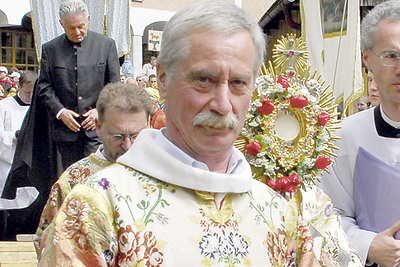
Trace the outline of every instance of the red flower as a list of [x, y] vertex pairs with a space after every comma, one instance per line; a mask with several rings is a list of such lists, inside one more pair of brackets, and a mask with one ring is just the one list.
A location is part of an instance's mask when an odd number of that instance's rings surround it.
[[287, 176], [282, 176], [284, 177], [280, 177], [277, 181], [277, 189], [280, 190], [285, 191], [285, 189], [289, 184], [290, 186], [290, 178]]
[[287, 89], [290, 85], [288, 80], [287, 77], [281, 75], [281, 76], [278, 77], [277, 82], [277, 83], [281, 84], [283, 88]]
[[277, 190], [277, 181], [274, 179], [270, 179], [272, 180], [268, 180], [267, 183], [268, 186], [275, 190], [276, 188]]
[[290, 178], [290, 179], [292, 183], [292, 184], [296, 186], [301, 184], [301, 181], [297, 173], [292, 173], [289, 178]]
[[254, 141], [246, 145], [246, 150], [248, 154], [252, 156], [256, 156], [261, 150], [262, 149], [261, 145], [258, 141]]
[[308, 100], [306, 96], [302, 95], [298, 95], [291, 97], [290, 102], [291, 106], [295, 108], [303, 108], [308, 105]]
[[332, 161], [331, 160], [328, 156], [324, 155], [323, 155], [319, 157], [318, 157], [316, 161], [315, 160], [315, 165], [317, 169], [324, 169], [331, 164]]
[[324, 111], [318, 116], [318, 121], [321, 126], [325, 126], [330, 119], [330, 117], [329, 113], [328, 113]]
[[283, 191], [289, 193], [296, 193], [297, 191], [297, 186], [292, 184], [289, 184], [289, 185], [285, 187]]
[[275, 108], [273, 102], [272, 103], [271, 99], [262, 99], [261, 102], [262, 106], [256, 108], [262, 114], [267, 115], [271, 114], [274, 110]]

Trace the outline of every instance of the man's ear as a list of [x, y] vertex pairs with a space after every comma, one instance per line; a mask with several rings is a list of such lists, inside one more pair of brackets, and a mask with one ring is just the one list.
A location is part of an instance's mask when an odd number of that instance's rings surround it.
[[98, 116], [95, 120], [95, 124], [97, 136], [100, 138], [103, 138], [103, 131], [101, 123], [100, 124]]
[[362, 58], [364, 63], [368, 70], [370, 70], [370, 64], [369, 60], [370, 56], [370, 52], [369, 49], [363, 49], [363, 51]]
[[165, 100], [166, 98], [167, 100], [167, 77], [163, 66], [159, 64], [157, 64], [157, 82], [158, 88], [160, 95], [161, 98]]

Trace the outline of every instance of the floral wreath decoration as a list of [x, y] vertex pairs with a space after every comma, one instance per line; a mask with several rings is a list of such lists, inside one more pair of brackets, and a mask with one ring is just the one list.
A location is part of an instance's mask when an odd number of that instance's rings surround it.
[[269, 61], [269, 69], [264, 64], [256, 81], [256, 86], [240, 137], [236, 140], [235, 145], [244, 153], [252, 168], [254, 178], [266, 184], [286, 197], [291, 198], [297, 191], [299, 187], [305, 190], [308, 186], [315, 184], [315, 180], [320, 178], [322, 171], [326, 170], [336, 156], [331, 149], [339, 149], [332, 143], [339, 138], [332, 133], [340, 127], [336, 118], [338, 114], [335, 109], [338, 105], [332, 105], [333, 93], [321, 80], [321, 75], [317, 77], [317, 71], [310, 73], [310, 67], [306, 68], [308, 60], [305, 43], [294, 34], [290, 34], [286, 37], [282, 37], [274, 47], [273, 54], [275, 67]]

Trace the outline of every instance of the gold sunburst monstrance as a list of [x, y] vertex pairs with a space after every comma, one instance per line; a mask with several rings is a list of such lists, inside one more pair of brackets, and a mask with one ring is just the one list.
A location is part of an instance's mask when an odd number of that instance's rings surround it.
[[304, 188], [308, 185], [314, 184], [336, 155], [332, 153], [332, 149], [338, 149], [332, 142], [339, 138], [332, 133], [338, 128], [335, 109], [336, 106], [331, 104], [333, 99], [333, 93], [316, 72], [311, 73], [307, 65], [307, 55], [305, 43], [294, 35], [290, 34], [278, 41], [273, 50], [274, 65], [270, 62], [267, 68], [264, 64], [256, 81], [256, 88], [245, 122], [241, 137], [236, 141], [236, 146], [243, 151], [252, 167], [255, 178], [269, 185], [273, 188], [283, 193], [291, 193], [296, 192], [298, 185]]

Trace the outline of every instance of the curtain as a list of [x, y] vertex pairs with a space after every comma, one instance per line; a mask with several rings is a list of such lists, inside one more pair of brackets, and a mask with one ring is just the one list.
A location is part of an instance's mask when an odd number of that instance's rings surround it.
[[341, 0], [301, 0], [300, 5], [302, 28], [302, 36], [305, 40], [309, 51], [309, 63], [313, 69], [317, 69], [323, 76], [326, 82], [330, 85], [333, 92], [335, 103], [340, 104], [342, 101], [344, 112], [349, 106], [349, 105], [363, 94], [363, 83], [361, 59], [360, 38], [360, 10], [359, 1]]
[[[96, 32], [102, 33], [112, 38], [116, 41], [118, 53], [120, 56], [129, 52], [130, 43], [129, 28], [129, 14], [130, 0], [83, 0], [86, 4], [88, 6], [90, 18], [89, 29]], [[64, 31], [59, 22], [59, 8], [63, 0], [30, 0], [32, 13], [32, 22], [35, 39], [37, 55], [40, 60], [41, 56], [41, 48], [43, 44], [64, 33]]]

